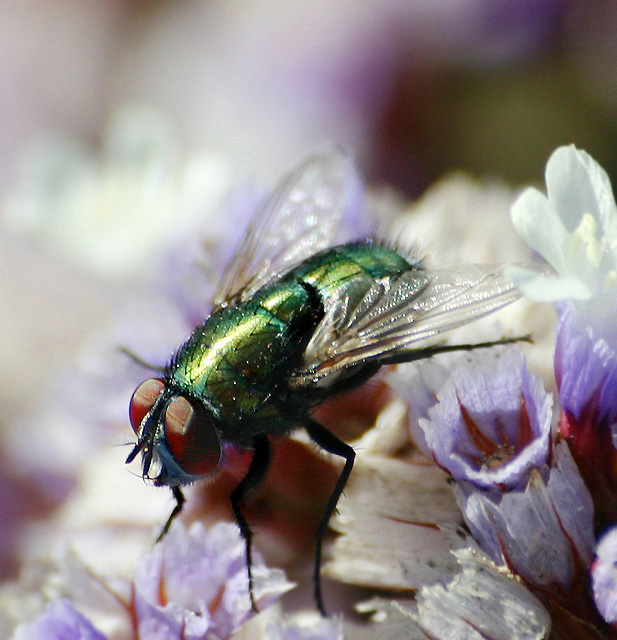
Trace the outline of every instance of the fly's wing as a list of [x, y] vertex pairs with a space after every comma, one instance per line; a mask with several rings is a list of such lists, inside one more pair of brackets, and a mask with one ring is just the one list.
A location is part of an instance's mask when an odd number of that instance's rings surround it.
[[413, 359], [413, 346], [417, 342], [468, 323], [516, 300], [520, 295], [504, 274], [507, 265], [459, 265], [429, 272], [422, 269], [415, 269], [396, 277], [390, 277], [364, 284], [364, 291], [359, 299], [355, 294], [353, 301], [347, 296], [331, 304], [306, 349], [303, 370], [294, 375], [294, 385], [307, 386], [334, 378], [345, 369], [369, 360], [380, 360], [409, 353], [409, 360]]
[[246, 235], [237, 249], [222, 279], [215, 297], [215, 305], [221, 305], [237, 295], [244, 299], [249, 298], [260, 288], [276, 275], [286, 270], [294, 264], [331, 245], [340, 224], [347, 194], [353, 175], [353, 164], [349, 155], [343, 148], [330, 147], [323, 152], [310, 157], [289, 173], [264, 203], [252, 221]]

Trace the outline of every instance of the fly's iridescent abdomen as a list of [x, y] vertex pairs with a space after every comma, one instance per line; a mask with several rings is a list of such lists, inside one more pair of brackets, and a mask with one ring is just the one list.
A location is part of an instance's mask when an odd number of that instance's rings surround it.
[[371, 285], [377, 280], [384, 278], [395, 277], [411, 271], [420, 269], [418, 262], [411, 258], [404, 257], [390, 247], [371, 241], [346, 244], [321, 252], [294, 268], [289, 274], [288, 278], [296, 278], [316, 288], [324, 302], [333, 298], [339, 299], [345, 296], [355, 298], [365, 293], [366, 285]]

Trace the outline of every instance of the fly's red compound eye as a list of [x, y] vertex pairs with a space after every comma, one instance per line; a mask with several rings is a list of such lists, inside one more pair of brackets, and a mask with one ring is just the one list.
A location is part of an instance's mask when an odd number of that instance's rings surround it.
[[157, 399], [165, 387], [163, 380], [154, 378], [145, 381], [137, 387], [131, 399], [129, 413], [131, 425], [135, 433], [138, 434], [142, 422], [147, 413], [151, 410]]
[[200, 405], [182, 396], [176, 396], [169, 404], [165, 413], [165, 432], [167, 444], [170, 452], [182, 470], [191, 475], [200, 476], [207, 475], [215, 470], [219, 463], [221, 456], [221, 444], [213, 425], [205, 409]]

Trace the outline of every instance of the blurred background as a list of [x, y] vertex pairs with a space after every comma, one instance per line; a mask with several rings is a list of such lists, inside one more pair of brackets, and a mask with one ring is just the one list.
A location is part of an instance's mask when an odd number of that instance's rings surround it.
[[[0, 511], [7, 520], [0, 559], [1, 576], [16, 572], [14, 552], [22, 522], [49, 514], [69, 490], [73, 471], [95, 446], [95, 435], [77, 436], [78, 426], [52, 414], [64, 391], [80, 402], [81, 419], [104, 422], [104, 411], [76, 386], [67, 391], [66, 373], [83, 355], [83, 347], [99, 332], [108, 331], [119, 314], [142, 338], [165, 313], [164, 301], [141, 301], [151, 279], [153, 257], [191, 234], [196, 219], [210, 220], [210, 234], [225, 225], [216, 212], [237, 184], [269, 185], [304, 154], [328, 140], [343, 142], [354, 152], [368, 184], [391, 184], [406, 198], [418, 198], [435, 181], [456, 170], [516, 187], [541, 181], [546, 160], [556, 146], [573, 143], [589, 152], [615, 179], [617, 162], [617, 3], [600, 0], [341, 0], [337, 1], [213, 0], [196, 2], [0, 0], [0, 359], [0, 431]], [[46, 465], [56, 478], [64, 473], [68, 484], [44, 482], [32, 472]], [[63, 441], [61, 462], [50, 463], [45, 453], [57, 447]], [[125, 413], [130, 390], [117, 410]]]
[[14, 173], [16, 156], [26, 144], [50, 129], [64, 129], [96, 143], [110, 114], [119, 106], [137, 101], [162, 108], [177, 123], [183, 140], [190, 145], [204, 145], [253, 170], [261, 165], [271, 178], [323, 139], [337, 139], [353, 147], [371, 181], [386, 180], [414, 196], [449, 169], [464, 169], [517, 182], [538, 179], [550, 150], [571, 141], [591, 152], [610, 171], [615, 166], [616, 38], [617, 7], [601, 0], [400, 0], [285, 3], [279, 0], [175, 2], [112, 1], [26, 2], [0, 4], [2, 113], [1, 180], [5, 187]]

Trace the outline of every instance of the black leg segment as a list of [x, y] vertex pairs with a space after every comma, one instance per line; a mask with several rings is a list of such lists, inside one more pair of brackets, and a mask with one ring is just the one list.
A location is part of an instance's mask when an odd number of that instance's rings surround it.
[[178, 486], [172, 486], [171, 489], [173, 496], [176, 500], [176, 504], [170, 515], [167, 520], [167, 521], [156, 540], [157, 543], [161, 541], [165, 536], [169, 530], [172, 523], [182, 510], [185, 500], [185, 498], [181, 490]]
[[251, 606], [254, 612], [258, 612], [253, 593], [252, 558], [252, 532], [240, 508], [240, 503], [247, 499], [249, 494], [261, 484], [270, 465], [271, 453], [270, 443], [267, 436], [261, 435], [254, 438], [254, 454], [248, 472], [231, 494], [231, 506], [242, 536], [245, 541], [246, 556]]
[[442, 353], [446, 353], [458, 351], [468, 351], [478, 349], [488, 348], [501, 345], [514, 344], [520, 342], [532, 342], [531, 335], [525, 335], [512, 338], [506, 338], [494, 341], [472, 344], [448, 345], [437, 345], [420, 349], [404, 351], [393, 356], [380, 358], [379, 361], [380, 365], [401, 364], [429, 358]]
[[333, 455], [337, 455], [345, 459], [345, 464], [320, 520], [315, 536], [316, 546], [314, 568], [314, 595], [318, 609], [323, 616], [327, 615], [323, 604], [320, 574], [322, 547], [322, 542], [327, 530], [327, 526], [350, 475], [354, 464], [355, 453], [352, 447], [343, 442], [333, 434], [315, 421], [310, 420], [305, 428], [310, 437], [319, 447]]

